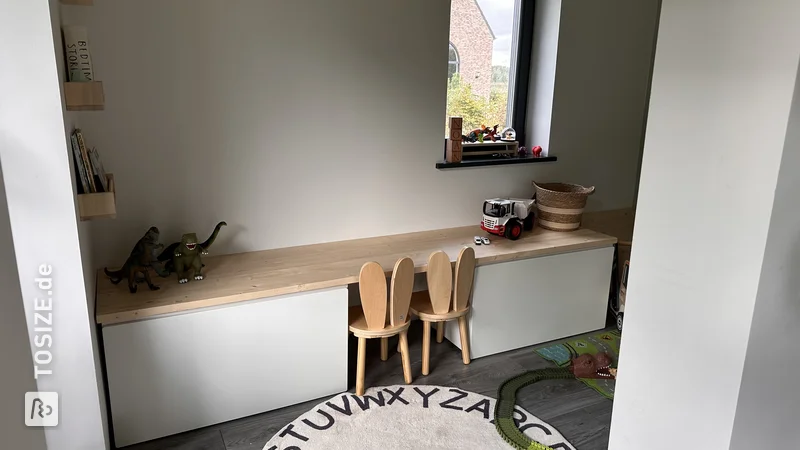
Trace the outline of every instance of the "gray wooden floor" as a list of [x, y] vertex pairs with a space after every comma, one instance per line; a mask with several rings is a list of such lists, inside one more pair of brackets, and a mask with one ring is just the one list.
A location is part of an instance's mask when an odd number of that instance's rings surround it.
[[[612, 402], [577, 380], [552, 380], [538, 383], [523, 389], [518, 396], [519, 405], [554, 426], [579, 450], [607, 450], [612, 408]], [[426, 377], [421, 376], [421, 327], [416, 321], [409, 333], [409, 338], [414, 384], [422, 384], [448, 386], [496, 397], [497, 388], [505, 379], [528, 370], [554, 366], [536, 354], [531, 347], [473, 360], [470, 365], [463, 365], [460, 350], [446, 340], [441, 344], [431, 343], [431, 374]], [[287, 424], [325, 399], [317, 399], [305, 403], [161, 439], [126, 447], [125, 450], [217, 450], [262, 449], [267, 441]], [[395, 353], [396, 339], [390, 341], [390, 359], [384, 363], [379, 360], [379, 340], [369, 340], [366, 373], [366, 386], [404, 384], [399, 353]]]

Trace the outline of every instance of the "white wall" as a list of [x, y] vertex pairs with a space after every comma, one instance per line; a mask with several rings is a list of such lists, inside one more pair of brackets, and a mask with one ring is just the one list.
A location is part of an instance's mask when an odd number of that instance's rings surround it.
[[559, 157], [559, 172], [565, 177], [577, 176], [580, 184], [595, 185], [603, 192], [592, 199], [594, 209], [603, 210], [633, 206], [642, 142], [644, 116], [647, 104], [649, 77], [651, 71], [659, 4], [659, 0], [562, 0], [555, 85], [549, 143], [551, 152]]
[[[639, 193], [625, 325], [609, 448], [613, 450], [672, 449], [677, 439], [686, 447], [702, 449], [727, 449], [730, 444], [762, 262], [800, 53], [800, 3], [790, 0], [755, 3], [744, 0], [676, 0], [664, 2], [662, 8]], [[773, 365], [763, 370], [781, 370]]]
[[[95, 299], [95, 266], [93, 262], [92, 241], [92, 221], [80, 221], [77, 228], [80, 250], [81, 264], [85, 288], [87, 304], [87, 319], [90, 323], [94, 323]], [[60, 84], [67, 80], [67, 74], [61, 29], [61, 9], [69, 10], [81, 7], [62, 5], [60, 0], [50, 0], [51, 25], [59, 80]], [[101, 357], [98, 343], [97, 328], [93, 326], [90, 329], [95, 371], [95, 377], [98, 388], [98, 397], [106, 441], [109, 442], [108, 423], [104, 384], [102, 376]], [[62, 89], [62, 109], [64, 120], [65, 141], [68, 146], [68, 151], [72, 151], [70, 137], [75, 128], [81, 128], [80, 119], [82, 112], [67, 111], [64, 102]], [[75, 179], [75, 167], [72, 163], [72, 152], [68, 156], [71, 179]], [[73, 182], [73, 190], [77, 195], [77, 184]], [[74, 196], [75, 207], [77, 210], [77, 196]]]
[[0, 377], [0, 432], [4, 448], [11, 448], [31, 450], [46, 450], [45, 434], [41, 428], [25, 427], [24, 420], [23, 401], [25, 392], [37, 390], [33, 374], [33, 365], [27, 330], [27, 323], [21, 294], [7, 207], [2, 171], [0, 171], [0, 286], [2, 290], [0, 294], [0, 363], [3, 368]]
[[800, 190], [800, 91], [800, 72], [798, 72], [789, 124], [778, 179], [753, 319], [750, 333], [730, 449], [737, 450], [756, 448], [796, 448], [800, 440], [800, 429], [797, 425], [800, 414], [800, 390], [796, 388], [797, 375], [800, 371], [800, 360], [796, 356], [800, 333], [800, 272], [800, 213], [797, 206], [797, 195]]
[[41, 264], [52, 266], [53, 329], [52, 334], [52, 375], [41, 375], [36, 383], [40, 391], [57, 391], [60, 395], [60, 425], [44, 430], [49, 449], [106, 449], [95, 360], [96, 350], [92, 345], [93, 311], [89, 311], [77, 231], [73, 179], [70, 174], [64, 119], [50, 8], [54, 3], [13, 0], [0, 5], [0, 37], [3, 41], [25, 43], [0, 47], [0, 60], [13, 61], [26, 70], [0, 71], [0, 83], [14, 88], [5, 90], [0, 105], [0, 157], [5, 177], [4, 181], [20, 286], [30, 338], [34, 335], [34, 299], [48, 295], [34, 282]]
[[[593, 143], [587, 147], [561, 135], [550, 147], [563, 163], [441, 171], [433, 166], [442, 157], [449, 0], [397, 2], [349, 0], [334, 7], [324, 0], [271, 1], [239, 0], [235, 9], [220, 0], [142, 0], [134, 2], [96, 2], [94, 7], [64, 10], [65, 23], [88, 25], [97, 77], [105, 82], [107, 110], [80, 117], [88, 140], [99, 147], [107, 167], [116, 173], [118, 219], [94, 223], [93, 244], [97, 265], [120, 265], [137, 239], [152, 225], [158, 226], [166, 243], [191, 230], [205, 236], [220, 219], [228, 222], [212, 252], [217, 254], [475, 224], [483, 199], [496, 196], [530, 196], [532, 179], [598, 184], [590, 209], [627, 207], [632, 204], [638, 147], [622, 144], [641, 140], [641, 123], [618, 129], [613, 141], [594, 125], [594, 115], [576, 123], [577, 110], [600, 108], [610, 114], [622, 110], [620, 120], [629, 121], [631, 110], [645, 111], [640, 92], [605, 107], [606, 97], [573, 102], [553, 119], [570, 122], [569, 132]], [[624, 30], [592, 46], [571, 45], [579, 58], [589, 49], [615, 61], [633, 58], [636, 70], [609, 67], [620, 79], [608, 74], [592, 86], [617, 92], [650, 66], [649, 49], [618, 45], [622, 39], [652, 40], [652, 33], [638, 22], [650, 23], [651, 10], [605, 1], [612, 17], [630, 7], [632, 13], [613, 23]], [[593, 9], [582, 19], [580, 9], [568, 9], [584, 26], [595, 18]], [[595, 38], [572, 29], [575, 38]], [[572, 70], [586, 69], [573, 63]]]

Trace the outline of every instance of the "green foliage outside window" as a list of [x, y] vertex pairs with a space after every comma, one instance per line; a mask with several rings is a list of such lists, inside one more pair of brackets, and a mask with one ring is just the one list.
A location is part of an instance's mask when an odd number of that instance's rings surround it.
[[445, 135], [449, 136], [449, 116], [459, 116], [463, 118], [463, 134], [467, 134], [472, 130], [485, 125], [489, 127], [499, 124], [498, 131], [508, 126], [506, 120], [508, 100], [508, 81], [507, 77], [508, 69], [504, 67], [506, 76], [504, 82], [497, 79], [503, 80], [503, 69], [494, 69], [493, 81], [490, 94], [488, 99], [474, 94], [470, 84], [463, 82], [459, 74], [453, 74], [448, 81], [447, 92], [447, 107], [446, 114]]

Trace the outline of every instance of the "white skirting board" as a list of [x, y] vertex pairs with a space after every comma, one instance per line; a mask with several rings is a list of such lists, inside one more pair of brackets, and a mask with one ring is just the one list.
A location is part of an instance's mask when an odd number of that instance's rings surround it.
[[[600, 329], [605, 326], [613, 255], [613, 247], [604, 248], [477, 267], [474, 281], [472, 305], [472, 311], [469, 319], [471, 357], [477, 358]], [[447, 326], [445, 337], [461, 349], [458, 326]]]
[[104, 327], [103, 332], [115, 444], [120, 447], [259, 413], [341, 392], [347, 390], [347, 287], [271, 298], [200, 311]]

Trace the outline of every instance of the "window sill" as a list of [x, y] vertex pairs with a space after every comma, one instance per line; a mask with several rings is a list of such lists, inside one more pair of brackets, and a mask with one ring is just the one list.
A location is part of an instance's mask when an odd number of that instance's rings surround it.
[[472, 160], [450, 163], [442, 161], [436, 163], [436, 169], [449, 169], [475, 167], [521, 164], [541, 163], [558, 161], [556, 156], [548, 156], [546, 157], [538, 157], [510, 158], [498, 159], [476, 160]]

